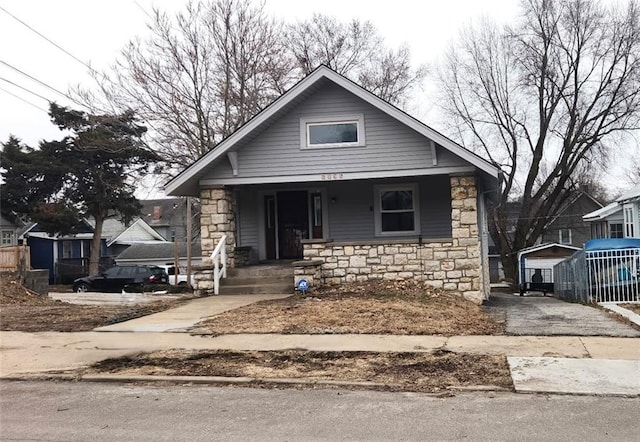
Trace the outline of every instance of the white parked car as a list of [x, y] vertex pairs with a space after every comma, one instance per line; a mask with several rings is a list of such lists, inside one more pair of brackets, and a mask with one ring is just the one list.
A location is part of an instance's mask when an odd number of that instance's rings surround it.
[[[164, 268], [168, 275], [168, 283], [171, 285], [185, 285], [188, 284], [193, 287], [195, 283], [194, 275], [192, 273], [190, 283], [188, 283], [186, 272], [186, 268], [178, 267], [178, 274], [176, 275], [175, 269], [174, 265], [168, 264], [164, 265], [159, 265], [159, 267]], [[177, 278], [177, 284], [176, 283], [176, 276]]]

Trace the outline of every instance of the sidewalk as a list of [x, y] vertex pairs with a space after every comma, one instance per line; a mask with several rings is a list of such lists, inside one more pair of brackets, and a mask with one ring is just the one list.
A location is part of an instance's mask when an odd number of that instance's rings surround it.
[[0, 378], [14, 378], [33, 374], [80, 368], [101, 360], [130, 354], [167, 349], [206, 350], [239, 350], [272, 351], [294, 349], [318, 351], [427, 352], [442, 350], [463, 353], [505, 355], [508, 359], [516, 391], [640, 396], [640, 339], [624, 337], [571, 336], [460, 336], [362, 335], [355, 334], [337, 335], [243, 334], [212, 336], [208, 335], [196, 336], [183, 332], [203, 318], [262, 299], [271, 299], [288, 295], [256, 295], [201, 298], [175, 309], [98, 329], [92, 332], [70, 333], [44, 332], [40, 333], [0, 332]]

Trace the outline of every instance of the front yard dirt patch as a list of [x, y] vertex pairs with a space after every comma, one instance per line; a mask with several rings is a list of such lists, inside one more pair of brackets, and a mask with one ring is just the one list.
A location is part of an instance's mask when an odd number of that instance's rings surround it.
[[504, 324], [497, 321], [483, 311], [482, 307], [464, 299], [456, 294], [434, 289], [414, 281], [377, 281], [368, 283], [346, 284], [322, 288], [307, 296], [299, 294], [284, 299], [264, 301], [220, 314], [199, 324], [193, 331], [198, 333], [225, 334], [237, 333], [338, 334], [393, 334], [412, 335], [425, 334], [448, 335], [487, 335], [504, 334]]
[[385, 385], [384, 389], [396, 391], [437, 392], [450, 387], [489, 385], [512, 389], [512, 382], [505, 356], [458, 354], [449, 352], [421, 353], [328, 352], [312, 352], [296, 350], [265, 352], [251, 351], [199, 351], [167, 350], [106, 360], [96, 363], [83, 374], [108, 373], [126, 375], [216, 376], [249, 377], [262, 379], [277, 378], [295, 378], [309, 380], [327, 380], [357, 382], [373, 382]]
[[640, 315], [640, 304], [636, 303], [635, 304], [629, 303], [625, 304], [620, 304], [620, 307], [624, 308], [633, 312]]
[[125, 321], [179, 306], [184, 301], [180, 300], [169, 300], [132, 305], [100, 306], [79, 305], [66, 303], [36, 294], [26, 289], [13, 280], [3, 276], [0, 280], [0, 330], [9, 331], [39, 332], [44, 331], [70, 332], [87, 331], [97, 327]]

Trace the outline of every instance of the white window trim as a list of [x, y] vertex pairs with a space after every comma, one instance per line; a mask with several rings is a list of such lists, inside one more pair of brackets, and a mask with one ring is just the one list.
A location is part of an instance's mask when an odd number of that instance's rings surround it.
[[[420, 219], [420, 201], [418, 189], [419, 187], [417, 183], [409, 183], [405, 184], [385, 185], [378, 185], [374, 186], [374, 208], [375, 230], [375, 236], [384, 237], [413, 236], [419, 235], [421, 230]], [[383, 232], [381, 216], [382, 212], [381, 207], [381, 193], [387, 191], [396, 191], [399, 190], [411, 190], [413, 197], [414, 225], [414, 231], [401, 231]]]
[[624, 237], [639, 237], [640, 235], [639, 228], [640, 230], [640, 220], [637, 219], [640, 215], [635, 204], [625, 204], [623, 207], [623, 233]]
[[618, 221], [614, 222], [608, 223], [607, 228], [608, 226], [607, 238], [620, 238], [617, 236], [615, 237], [612, 235], [613, 231], [613, 226], [620, 226], [619, 233], [623, 234], [622, 235], [621, 238], [624, 238], [625, 228], [624, 222], [621, 222]]
[[[560, 228], [558, 231], [558, 241], [560, 244], [571, 245], [572, 243], [572, 230], [569, 228]], [[568, 231], [568, 242], [563, 242], [562, 232], [564, 231]]]
[[[7, 230], [5, 230], [1, 232], [1, 238], [2, 244], [0, 244], [4, 246], [7, 245], [13, 245], [14, 241], [14, 236], [13, 231]], [[9, 241], [7, 243], [6, 239], [7, 240]]]
[[[302, 150], [311, 149], [338, 148], [353, 147], [362, 147], [366, 145], [364, 118], [364, 114], [352, 114], [348, 115], [335, 115], [327, 117], [304, 117], [300, 118], [300, 146]], [[308, 129], [310, 125], [344, 124], [345, 123], [356, 123], [358, 142], [317, 144], [313, 145], [309, 145], [309, 133]]]

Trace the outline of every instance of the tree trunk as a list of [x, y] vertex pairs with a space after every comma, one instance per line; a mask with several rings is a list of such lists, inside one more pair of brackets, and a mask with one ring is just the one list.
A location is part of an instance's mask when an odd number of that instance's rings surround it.
[[89, 274], [92, 275], [97, 275], [100, 271], [99, 267], [99, 263], [101, 251], [101, 239], [105, 215], [100, 214], [95, 217], [95, 221], [94, 234], [92, 240], [90, 259]]

